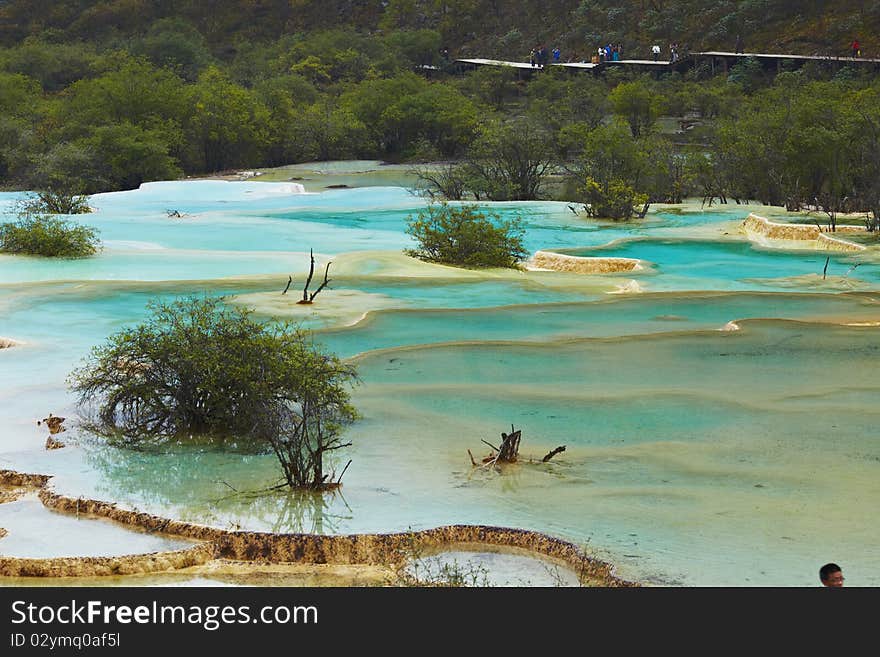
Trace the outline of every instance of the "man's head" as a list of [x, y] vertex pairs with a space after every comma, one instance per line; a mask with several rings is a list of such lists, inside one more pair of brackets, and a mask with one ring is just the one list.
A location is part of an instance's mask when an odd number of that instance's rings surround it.
[[840, 566], [834, 563], [828, 563], [821, 567], [819, 574], [822, 584], [827, 587], [843, 587], [844, 583], [844, 578]]

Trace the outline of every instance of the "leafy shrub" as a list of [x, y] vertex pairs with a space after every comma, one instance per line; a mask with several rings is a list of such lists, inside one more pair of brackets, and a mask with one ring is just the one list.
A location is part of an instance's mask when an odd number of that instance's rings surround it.
[[101, 248], [97, 229], [79, 224], [72, 221], [48, 216], [23, 214], [16, 222], [0, 224], [0, 252], [51, 257], [80, 258], [94, 255]]
[[89, 213], [93, 210], [88, 204], [88, 197], [84, 195], [78, 195], [67, 191], [55, 189], [48, 189], [35, 193], [37, 195], [23, 202], [23, 211], [28, 214], [44, 213], [49, 214], [82, 214]]
[[467, 267], [496, 267], [517, 268], [519, 261], [523, 260], [528, 254], [523, 245], [524, 228], [520, 218], [504, 221], [495, 213], [485, 214], [472, 204], [453, 207], [444, 202], [430, 205], [415, 217], [408, 217], [406, 232], [417, 240], [419, 248], [404, 250], [407, 254], [425, 261]]
[[589, 176], [581, 190], [585, 199], [587, 214], [592, 217], [620, 220], [626, 220], [631, 218], [635, 212], [635, 206], [645, 204], [649, 196], [637, 192], [632, 187], [622, 180], [612, 180], [608, 185], [604, 186]]
[[94, 348], [83, 366], [73, 371], [68, 379], [96, 433], [131, 446], [158, 444], [170, 441], [195, 442], [206, 438], [235, 441], [236, 448], [275, 453], [281, 465], [287, 486], [318, 489], [333, 485], [333, 476], [324, 473], [327, 453], [344, 446], [339, 437], [344, 426], [358, 418], [345, 387], [356, 379], [355, 368], [312, 344], [309, 333], [289, 324], [264, 323], [252, 320], [250, 311], [223, 307], [220, 299], [188, 297], [169, 304], [153, 301], [148, 305], [151, 315], [143, 324], [111, 335], [105, 344]]

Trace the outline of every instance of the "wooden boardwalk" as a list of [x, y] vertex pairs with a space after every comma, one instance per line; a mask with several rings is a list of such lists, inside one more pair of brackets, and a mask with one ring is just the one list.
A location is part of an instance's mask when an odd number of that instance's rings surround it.
[[[776, 62], [778, 68], [785, 62], [805, 63], [811, 61], [834, 64], [838, 66], [855, 65], [867, 65], [875, 68], [880, 67], [880, 58], [868, 58], [862, 57], [810, 55], [767, 53], [740, 53], [724, 51], [698, 51], [689, 53], [672, 62], [667, 59], [656, 61], [652, 59], [629, 59], [596, 63], [590, 62], [551, 62], [546, 65], [574, 70], [587, 70], [599, 72], [607, 68], [628, 67], [652, 70], [678, 70], [691, 67], [700, 62], [707, 61], [711, 64], [714, 72], [716, 64], [726, 70], [728, 66], [736, 63], [740, 60], [752, 58], [765, 63]], [[545, 67], [525, 62], [478, 58], [463, 58], [453, 60], [461, 69], [474, 68], [481, 66], [511, 67], [519, 71], [538, 71]]]

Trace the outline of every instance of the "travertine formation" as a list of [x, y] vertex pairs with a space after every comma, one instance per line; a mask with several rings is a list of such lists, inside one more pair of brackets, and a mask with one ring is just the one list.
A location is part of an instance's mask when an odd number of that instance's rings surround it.
[[[864, 246], [831, 235], [823, 231], [816, 225], [781, 223], [772, 222], [765, 218], [752, 213], [743, 221], [742, 230], [749, 239], [762, 244], [776, 246], [787, 241], [805, 243], [792, 245], [798, 248], [815, 248], [819, 250], [852, 251], [860, 251], [865, 250]], [[865, 233], [865, 228], [857, 226], [845, 225], [838, 225], [835, 233]]]
[[473, 525], [451, 525], [423, 531], [380, 534], [339, 535], [287, 534], [226, 530], [169, 519], [141, 512], [119, 508], [113, 503], [58, 495], [47, 484], [49, 477], [0, 470], [0, 483], [40, 488], [39, 496], [45, 506], [61, 512], [107, 518], [123, 524], [158, 533], [203, 541], [192, 548], [157, 553], [111, 557], [71, 557], [40, 559], [0, 557], [0, 576], [41, 576], [45, 577], [117, 575], [152, 572], [183, 568], [217, 559], [284, 563], [394, 565], [407, 557], [414, 547], [428, 551], [466, 543], [521, 548], [564, 563], [577, 573], [582, 583], [594, 586], [635, 586], [639, 585], [616, 577], [610, 564], [590, 557], [574, 544], [536, 532], [522, 529]]
[[536, 268], [567, 272], [590, 274], [603, 274], [623, 272], [629, 272], [642, 269], [639, 259], [607, 257], [582, 257], [543, 251], [537, 251], [532, 258], [531, 265]]

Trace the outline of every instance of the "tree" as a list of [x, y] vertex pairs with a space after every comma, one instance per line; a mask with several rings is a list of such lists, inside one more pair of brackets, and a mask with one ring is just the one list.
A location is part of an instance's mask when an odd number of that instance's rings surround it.
[[134, 42], [131, 49], [134, 53], [144, 55], [159, 68], [172, 70], [182, 78], [190, 82], [196, 81], [201, 71], [211, 62], [212, 58], [206, 42], [201, 33], [186, 21], [176, 18], [160, 19], [152, 24], [147, 34], [139, 40]]
[[867, 230], [872, 232], [880, 230], [880, 115], [877, 104], [880, 92], [876, 87], [861, 91], [853, 104], [856, 109], [855, 129], [860, 138], [855, 141], [856, 162], [855, 183], [862, 208], [871, 215], [866, 221]]
[[478, 68], [467, 75], [460, 85], [463, 90], [478, 98], [484, 103], [497, 110], [502, 110], [508, 102], [517, 95], [517, 71], [512, 67], [493, 67], [487, 66]]
[[89, 213], [93, 210], [89, 205], [87, 196], [74, 194], [62, 189], [51, 188], [36, 192], [34, 195], [22, 201], [22, 212], [27, 215], [46, 214], [80, 214]]
[[404, 250], [407, 254], [425, 261], [467, 267], [496, 267], [517, 268], [519, 262], [528, 256], [522, 241], [525, 232], [521, 219], [501, 221], [498, 214], [481, 212], [476, 205], [470, 204], [454, 207], [443, 202], [439, 204], [432, 204], [420, 212], [416, 218], [408, 217], [406, 232], [418, 241], [418, 248]]
[[0, 224], [0, 253], [32, 255], [46, 257], [79, 258], [94, 255], [100, 248], [97, 230], [68, 220], [22, 211], [17, 221]]
[[455, 163], [447, 163], [439, 165], [427, 165], [414, 168], [412, 172], [417, 178], [415, 188], [418, 193], [432, 200], [444, 199], [449, 200], [463, 200], [468, 192], [470, 187], [468, 176], [468, 166]]
[[545, 180], [556, 159], [555, 149], [547, 133], [533, 121], [522, 119], [503, 124], [489, 127], [473, 146], [466, 157], [469, 170], [469, 178], [474, 181], [472, 190], [476, 197], [494, 200], [535, 200], [540, 198]]
[[145, 129], [159, 129], [168, 134], [165, 141], [170, 144], [176, 144], [180, 139], [180, 126], [189, 109], [187, 105], [187, 87], [181, 79], [170, 71], [156, 68], [148, 62], [118, 53], [118, 60], [113, 70], [95, 78], [80, 80], [70, 86], [63, 98], [63, 102], [55, 108], [52, 116], [55, 129], [55, 139], [72, 139], [90, 135], [96, 127], [104, 125], [130, 123]]
[[167, 304], [154, 300], [147, 307], [152, 313], [144, 323], [111, 335], [104, 345], [94, 347], [83, 365], [72, 372], [68, 380], [95, 433], [134, 447], [173, 441], [197, 442], [201, 439], [233, 441], [240, 447], [274, 453], [280, 462], [286, 486], [319, 490], [340, 482], [325, 471], [327, 454], [350, 444], [341, 442], [343, 428], [358, 418], [356, 410], [351, 404], [348, 389], [356, 380], [356, 368], [313, 344], [309, 333], [287, 323], [264, 323], [253, 320], [250, 311], [223, 307], [221, 299], [188, 297]]
[[146, 181], [176, 179], [182, 174], [174, 159], [168, 154], [169, 146], [165, 141], [165, 134], [160, 130], [147, 130], [126, 122], [121, 124], [101, 126], [95, 129], [91, 137], [81, 140], [82, 146], [94, 155], [94, 170], [102, 183], [102, 191], [135, 189]]
[[448, 85], [430, 83], [409, 72], [390, 79], [366, 80], [340, 98], [339, 105], [341, 109], [347, 110], [366, 126], [373, 141], [375, 153], [384, 157], [397, 157], [408, 154], [421, 140], [427, 140], [444, 156], [458, 155], [475, 137], [479, 121], [478, 110], [470, 100]]
[[619, 83], [609, 94], [608, 99], [614, 113], [622, 118], [628, 123], [633, 137], [637, 138], [650, 131], [663, 109], [663, 99], [642, 80]]
[[334, 107], [325, 100], [320, 100], [303, 110], [295, 126], [295, 133], [287, 144], [288, 151], [294, 154], [294, 161], [344, 159], [356, 156], [367, 150], [368, 128], [345, 107]]
[[533, 118], [555, 133], [565, 126], [574, 123], [584, 123], [592, 130], [602, 124], [608, 113], [607, 90], [603, 82], [590, 77], [574, 79], [560, 67], [552, 67], [533, 78], [526, 87], [526, 96], [528, 111]]
[[244, 166], [259, 160], [267, 141], [266, 123], [269, 117], [268, 111], [252, 92], [234, 84], [220, 69], [210, 66], [201, 74], [197, 83], [191, 87], [189, 94], [191, 113], [185, 123], [191, 166], [200, 171], [220, 171], [232, 166]]
[[629, 219], [636, 213], [644, 217], [650, 198], [647, 191], [653, 151], [660, 151], [659, 143], [653, 139], [635, 139], [621, 120], [594, 129], [583, 137], [581, 159], [571, 173], [579, 184], [580, 198], [585, 204], [589, 216], [617, 219]]

